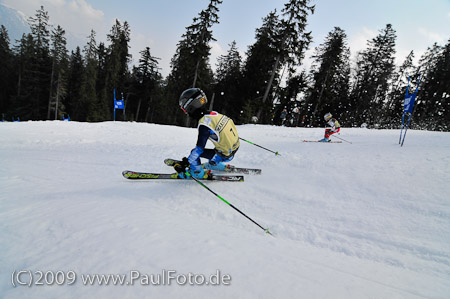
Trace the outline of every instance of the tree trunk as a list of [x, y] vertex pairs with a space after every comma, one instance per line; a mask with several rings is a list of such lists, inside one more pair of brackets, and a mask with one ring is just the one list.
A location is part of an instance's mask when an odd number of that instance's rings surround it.
[[[271, 76], [268, 83], [267, 84], [265, 92], [262, 99], [262, 103], [264, 104], [267, 99], [270, 89], [271, 89], [275, 74], [278, 68], [281, 58], [281, 54], [278, 54], [271, 73]], [[287, 38], [287, 30], [286, 30], [283, 35], [280, 45], [280, 49], [283, 49]], [[261, 118], [262, 110], [265, 107], [262, 104], [257, 113], [258, 120], [262, 119]], [[293, 14], [291, 11], [290, 17], [288, 23], [290, 25], [293, 18]]]
[[54, 80], [54, 75], [55, 63], [55, 59], [53, 59], [52, 67], [51, 78], [50, 86], [49, 97], [48, 104], [47, 119], [50, 120], [51, 108], [52, 95]]
[[211, 112], [213, 110], [213, 106], [215, 97], [215, 93], [213, 93], [210, 104], [209, 109]]
[[312, 125], [313, 121], [315, 118], [319, 105], [321, 104], [323, 92], [327, 82], [327, 80], [329, 73], [330, 68], [328, 68], [325, 78], [324, 83], [323, 81], [322, 87], [320, 92], [318, 101], [317, 102], [311, 118], [310, 121], [310, 128]]
[[200, 58], [197, 62], [195, 69], [194, 75], [194, 79], [193, 83], [192, 88], [195, 88], [198, 75], [198, 70], [200, 62]]
[[[276, 60], [274, 64], [268, 84], [267, 84], [265, 92], [262, 99], [262, 103], [264, 104], [267, 99], [270, 89], [271, 89], [274, 78], [280, 59], [280, 55], [277, 55]], [[258, 120], [262, 119], [261, 118], [262, 111], [264, 107], [262, 104], [258, 110], [257, 115]], [[283, 46], [284, 44], [284, 39], [283, 41]]]
[[138, 120], [138, 118], [141, 104], [142, 100], [142, 98], [140, 98], [138, 104], [136, 115], [136, 123]]
[[61, 71], [58, 76], [57, 85], [56, 103], [55, 106], [55, 120], [59, 119], [58, 118], [58, 107], [59, 101], [60, 89], [61, 73]]

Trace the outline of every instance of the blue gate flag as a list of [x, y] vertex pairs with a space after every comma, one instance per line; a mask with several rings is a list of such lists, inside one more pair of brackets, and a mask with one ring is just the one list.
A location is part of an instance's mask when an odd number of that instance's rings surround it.
[[114, 107], [114, 109], [124, 109], [124, 101], [122, 100], [118, 100], [116, 101], [115, 99], [114, 104], [115, 102]]
[[410, 78], [408, 78], [408, 85], [406, 91], [404, 102], [404, 113], [412, 113], [414, 107], [415, 99], [417, 95], [420, 82], [420, 77], [421, 75], [419, 74], [418, 80], [417, 84], [416, 89], [412, 94], [409, 94], [409, 88]]
[[411, 113], [412, 113], [415, 101], [415, 100], [417, 93], [414, 93], [410, 95], [405, 95], [404, 104], [404, 112]]

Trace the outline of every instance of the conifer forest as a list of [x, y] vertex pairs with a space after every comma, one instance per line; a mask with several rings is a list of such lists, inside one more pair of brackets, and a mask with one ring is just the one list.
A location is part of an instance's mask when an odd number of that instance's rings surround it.
[[[273, 11], [262, 18], [261, 27], [255, 29], [255, 43], [248, 45], [230, 44], [226, 54], [219, 57], [213, 71], [210, 62], [210, 44], [214, 39], [214, 25], [220, 22], [220, 0], [210, 0], [207, 7], [196, 15], [179, 40], [171, 60], [169, 75], [165, 78], [160, 74], [159, 58], [153, 56], [149, 46], [141, 50], [137, 65], [131, 65], [129, 22], [116, 20], [107, 37], [107, 42], [97, 42], [96, 32], [91, 30], [87, 43], [69, 51], [66, 42], [65, 29], [57, 25], [51, 26], [49, 13], [41, 6], [28, 21], [32, 33], [22, 35], [21, 40], [11, 41], [5, 26], [0, 23], [0, 121], [55, 120], [70, 117], [72, 121], [91, 122], [109, 121], [113, 119], [114, 96], [125, 101], [125, 113], [118, 112], [115, 120], [120, 120], [185, 126], [190, 125], [177, 103], [182, 90], [193, 87], [201, 88], [208, 96], [209, 108], [227, 115], [238, 124], [252, 123], [281, 125], [281, 111], [287, 110], [286, 126], [301, 127], [324, 126], [323, 115], [330, 111], [344, 127], [400, 128], [403, 112], [403, 103], [408, 85], [410, 94], [419, 86], [411, 124], [412, 129], [450, 131], [450, 37], [445, 45], [431, 44], [424, 55], [416, 58], [413, 50], [399, 65], [395, 64], [397, 30], [389, 23], [379, 29], [377, 37], [367, 41], [366, 49], [357, 53], [355, 62], [351, 62], [346, 32], [338, 27], [331, 28], [327, 35], [314, 50], [311, 67], [307, 70], [300, 70], [315, 33], [306, 31], [308, 19], [315, 9], [310, 0], [287, 0], [282, 11]], [[244, 57], [237, 49], [247, 46]]]

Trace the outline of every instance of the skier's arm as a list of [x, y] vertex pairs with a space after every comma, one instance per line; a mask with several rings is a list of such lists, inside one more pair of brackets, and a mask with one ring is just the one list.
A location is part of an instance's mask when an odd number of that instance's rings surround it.
[[326, 123], [331, 127], [330, 129], [334, 132], [336, 130], [335, 126], [335, 122], [332, 120], [330, 120]]
[[210, 130], [207, 126], [200, 125], [198, 129], [198, 137], [197, 141], [196, 146], [191, 152], [188, 158], [189, 163], [192, 165], [196, 165], [197, 160], [204, 151], [207, 141], [210, 135]]
[[334, 118], [332, 119], [327, 123], [331, 128], [332, 131], [335, 132], [340, 128], [340, 126], [339, 122], [335, 119]]

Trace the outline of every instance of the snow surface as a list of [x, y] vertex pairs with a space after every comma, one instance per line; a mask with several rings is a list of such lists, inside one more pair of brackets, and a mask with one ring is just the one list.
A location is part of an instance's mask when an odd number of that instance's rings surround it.
[[[237, 166], [263, 168], [262, 176], [245, 176], [245, 182], [205, 182], [207, 186], [272, 232], [276, 237], [270, 236], [194, 181], [129, 181], [121, 176], [122, 169], [165, 173], [173, 171], [162, 163], [165, 158], [178, 158], [188, 155], [196, 140], [196, 129], [151, 124], [118, 122], [90, 123], [50, 121], [42, 122], [0, 123], [0, 291], [1, 298], [450, 298], [450, 133], [408, 130], [404, 147], [398, 146], [399, 130], [342, 129], [340, 137], [353, 142], [338, 144], [303, 143], [302, 139], [319, 140], [323, 135], [323, 128], [292, 128], [256, 125], [238, 126], [240, 137], [281, 153], [279, 157], [243, 141], [232, 164]], [[89, 274], [128, 274], [135, 269], [144, 277], [172, 270], [181, 275], [202, 274], [208, 277], [217, 271], [232, 278], [229, 285], [154, 285], [142, 285], [139, 280], [132, 285], [84, 285], [81, 276]], [[71, 285], [35, 285], [37, 271], [71, 271], [77, 274], [77, 281]], [[20, 270], [30, 270], [34, 279], [32, 286], [12, 286], [12, 280]], [[19, 277], [21, 282], [28, 282], [28, 272]]]

